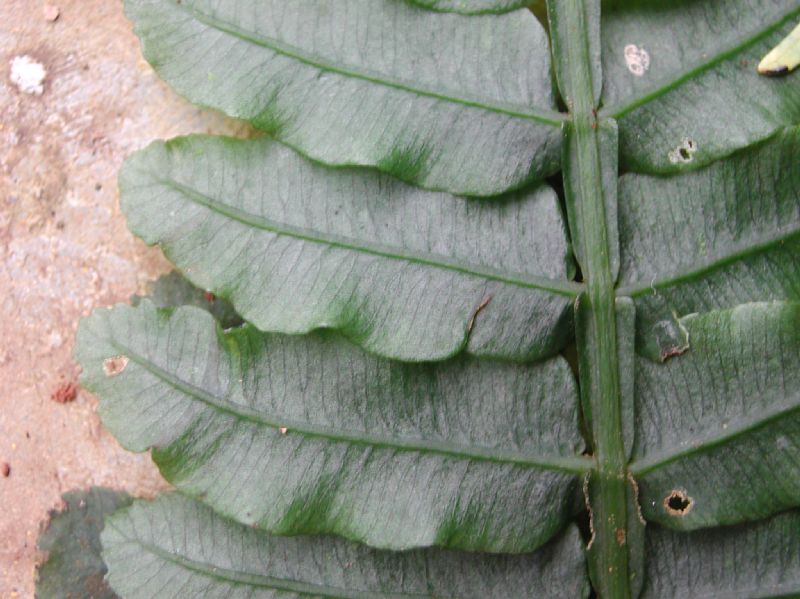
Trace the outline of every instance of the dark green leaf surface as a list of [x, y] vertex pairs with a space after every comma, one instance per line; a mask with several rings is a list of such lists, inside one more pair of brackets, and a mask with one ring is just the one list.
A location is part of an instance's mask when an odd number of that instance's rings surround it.
[[245, 141], [192, 137], [156, 144], [129, 159], [120, 176], [122, 206], [132, 230], [150, 244], [157, 243], [193, 283], [231, 300], [239, 314], [263, 330], [297, 334], [324, 327], [341, 330], [349, 339], [377, 354], [404, 360], [433, 360], [446, 358], [466, 348], [471, 354], [534, 361], [559, 351], [568, 335], [573, 295], [579, 286], [567, 280], [571, 269], [566, 235], [555, 192], [546, 186], [488, 202], [415, 189], [391, 177], [364, 169], [332, 170], [313, 164], [272, 140]]
[[[241, 318], [234, 310], [230, 303], [214, 296], [193, 285], [179, 273], [174, 271], [160, 277], [148, 285], [148, 292], [146, 296], [156, 307], [163, 308], [191, 305], [208, 311], [218, 320], [223, 328], [229, 328], [241, 325], [243, 322]], [[131, 298], [131, 304], [137, 306], [144, 297], [136, 295]]]
[[51, 512], [47, 528], [40, 534], [37, 545], [39, 550], [47, 553], [45, 561], [36, 568], [36, 598], [41, 599], [117, 599], [117, 595], [111, 590], [104, 579], [107, 569], [101, 557], [100, 534], [104, 527], [104, 518], [116, 510], [129, 505], [132, 500], [126, 493], [97, 487], [84, 491], [71, 491], [63, 495], [65, 506], [64, 510]]
[[[800, 596], [800, 514], [800, 438], [800, 85], [795, 75], [770, 79], [757, 74], [757, 64], [800, 20], [798, 0], [551, 0], [546, 8], [554, 68], [542, 25], [515, 0], [124, 0], [148, 59], [165, 80], [190, 100], [248, 120], [277, 139], [248, 142], [197, 137], [152, 146], [128, 161], [121, 176], [122, 204], [134, 232], [162, 249], [192, 283], [230, 301], [250, 323], [228, 332], [195, 307], [159, 311], [150, 303], [96, 313], [79, 328], [78, 350], [87, 386], [100, 396], [102, 417], [127, 448], [150, 451], [164, 475], [189, 497], [137, 505], [106, 536], [119, 567], [116, 579], [131, 596], [540, 597], [586, 596], [584, 565], [574, 530], [563, 531], [583, 493], [587, 509], [587, 552], [595, 594], [603, 599], [759, 599]], [[582, 457], [576, 383], [559, 353], [574, 335], [589, 459]], [[384, 553], [339, 540], [271, 537], [267, 534], [332, 534], [405, 553]], [[502, 558], [414, 549], [433, 545], [501, 553], [540, 552]], [[564, 201], [540, 180], [556, 173], [561, 162]], [[564, 114], [557, 113], [553, 82], [557, 80]], [[574, 283], [573, 246], [583, 283]]]
[[762, 57], [793, 29], [800, 17], [800, 7], [796, 0], [610, 0], [604, 6], [602, 29], [603, 43], [603, 114], [618, 119], [620, 127], [620, 160], [624, 167], [638, 171], [664, 173], [693, 168], [703, 165], [770, 136], [784, 126], [800, 123], [800, 85], [795, 78], [773, 79], [757, 74], [757, 66]]
[[696, 172], [664, 178], [628, 174], [620, 179], [619, 194], [622, 294], [630, 294], [636, 301], [640, 336], [654, 336], [665, 327], [678, 335], [677, 323], [670, 320], [673, 311], [678, 315], [729, 308], [748, 302], [768, 300], [800, 300], [800, 170], [796, 161], [800, 152], [800, 129], [793, 128], [765, 143]]
[[[535, 549], [564, 526], [578, 476], [589, 466], [578, 454], [582, 445], [577, 430], [577, 392], [568, 365], [560, 358], [527, 367], [464, 358], [439, 365], [411, 365], [374, 358], [329, 333], [298, 337], [263, 334], [249, 325], [223, 333], [207, 313], [190, 307], [160, 312], [145, 300], [137, 309], [121, 306], [111, 311], [98, 311], [80, 326], [77, 354], [84, 371], [82, 382], [101, 398], [100, 416], [124, 446], [139, 452], [154, 447], [153, 457], [169, 482], [238, 520], [280, 533], [332, 532], [376, 546], [401, 549], [432, 544], [490, 551], [519, 552]], [[129, 360], [121, 373], [109, 377], [106, 360], [121, 355]]]
[[793, 511], [755, 524], [686, 533], [672, 531], [657, 527], [648, 527], [646, 551], [648, 557], [645, 587], [640, 599], [674, 599], [680, 597], [696, 599], [788, 599], [800, 596], [800, 513]]
[[[646, 518], [676, 528], [698, 528], [751, 520], [800, 505], [800, 462], [797, 458], [800, 445], [800, 303], [773, 302], [742, 305], [732, 310], [683, 318], [692, 345], [687, 352], [660, 365], [644, 358], [638, 361], [636, 375], [636, 438], [632, 471], [639, 482], [642, 509]], [[685, 510], [672, 511], [665, 503], [675, 490], [691, 500]]]
[[434, 599], [519, 599], [525, 597], [555, 599], [583, 599], [588, 592], [580, 538], [574, 526], [535, 554], [515, 556], [492, 556], [431, 549], [400, 553], [380, 551], [329, 537], [276, 538], [223, 518], [202, 505], [175, 493], [150, 502], [139, 501], [111, 518], [103, 535], [104, 557], [109, 564], [111, 585], [128, 599], [187, 597], [250, 599], [318, 597], [336, 599]]
[[533, 0], [409, 0], [419, 6], [433, 10], [445, 12], [455, 12], [463, 14], [503, 13], [522, 8], [532, 3]]
[[396, 0], [292, 0], [125, 0], [126, 9], [142, 42], [144, 55], [162, 77], [189, 100], [247, 120], [313, 158], [327, 164], [373, 166], [427, 188], [474, 195], [493, 195], [554, 173], [558, 167], [561, 115], [555, 111], [546, 33], [530, 11], [475, 17], [430, 12]]

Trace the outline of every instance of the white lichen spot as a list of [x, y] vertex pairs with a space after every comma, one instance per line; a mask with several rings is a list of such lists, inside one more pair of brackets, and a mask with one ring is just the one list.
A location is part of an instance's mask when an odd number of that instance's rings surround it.
[[106, 376], [111, 377], [116, 376], [122, 372], [126, 367], [129, 361], [129, 357], [122, 355], [106, 358], [103, 362], [103, 370]]
[[684, 138], [678, 146], [673, 150], [669, 152], [668, 156], [671, 163], [676, 164], [688, 163], [692, 161], [697, 150], [697, 144], [692, 139]]
[[633, 74], [640, 77], [644, 75], [649, 68], [650, 64], [650, 58], [649, 54], [645, 49], [633, 44], [629, 44], [624, 47], [624, 56], [628, 70]]
[[44, 91], [43, 83], [47, 74], [46, 70], [42, 64], [37, 62], [27, 55], [21, 55], [13, 58], [10, 63], [11, 67], [10, 78], [11, 82], [15, 84], [21, 92], [33, 95], [42, 95]]

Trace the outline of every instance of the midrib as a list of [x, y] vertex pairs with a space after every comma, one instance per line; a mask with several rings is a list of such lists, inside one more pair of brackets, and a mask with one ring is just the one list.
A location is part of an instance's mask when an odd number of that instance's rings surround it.
[[570, 108], [570, 124], [564, 131], [573, 141], [565, 140], [564, 147], [575, 153], [565, 157], [565, 164], [577, 164], [577, 173], [571, 168], [565, 174], [571, 184], [565, 185], [567, 204], [577, 207], [573, 212], [578, 221], [570, 228], [581, 232], [585, 254], [582, 266], [587, 290], [577, 299], [578, 347], [582, 395], [591, 408], [594, 466], [589, 479], [587, 498], [589, 503], [592, 538], [589, 558], [593, 563], [595, 590], [602, 599], [631, 599], [629, 544], [619, 541], [620, 530], [626, 539], [628, 535], [628, 487], [623, 432], [621, 390], [617, 341], [616, 294], [612, 269], [610, 248], [618, 244], [618, 239], [609, 239], [605, 201], [616, 202], [603, 187], [603, 170], [599, 132], [602, 125], [597, 119], [590, 34], [596, 30], [586, 20], [599, 17], [600, 0], [559, 0], [548, 4], [555, 57], [562, 94]]

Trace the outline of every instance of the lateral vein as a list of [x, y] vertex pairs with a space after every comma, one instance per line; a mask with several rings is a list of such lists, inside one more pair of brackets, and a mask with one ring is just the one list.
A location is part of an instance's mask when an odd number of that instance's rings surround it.
[[439, 454], [457, 458], [500, 463], [509, 463], [522, 466], [582, 475], [588, 470], [591, 464], [590, 460], [577, 456], [533, 456], [520, 451], [491, 449], [480, 447], [469, 447], [449, 442], [398, 437], [384, 438], [366, 434], [360, 431], [351, 431], [327, 427], [289, 419], [278, 418], [216, 396], [192, 384], [182, 380], [115, 340], [110, 340], [115, 350], [177, 390], [214, 409], [231, 415], [240, 420], [248, 421], [258, 425], [318, 439], [384, 448], [389, 448], [401, 451]]
[[131, 538], [112, 523], [109, 524], [122, 536], [130, 542], [134, 543], [163, 560], [212, 579], [287, 592], [296, 593], [303, 596], [322, 597], [329, 599], [421, 599], [430, 597], [430, 595], [402, 593], [378, 593], [370, 591], [349, 590], [337, 587], [310, 583], [258, 574], [237, 571], [194, 560], [178, 554], [170, 552], [136, 538]]
[[748, 257], [758, 255], [776, 246], [782, 245], [788, 241], [793, 241], [796, 236], [800, 236], [800, 222], [788, 226], [780, 227], [774, 233], [756, 237], [756, 241], [749, 240], [730, 246], [732, 250], [698, 265], [692, 265], [683, 270], [674, 271], [664, 275], [664, 278], [633, 283], [619, 288], [617, 294], [621, 296], [637, 297], [647, 293], [652, 293], [653, 289], [669, 287], [685, 282]]
[[257, 35], [233, 24], [224, 22], [219, 19], [201, 12], [194, 8], [181, 3], [173, 6], [191, 15], [198, 21], [209, 27], [302, 63], [321, 70], [414, 94], [434, 98], [440, 100], [532, 121], [559, 128], [566, 117], [557, 111], [536, 111], [526, 107], [508, 105], [488, 104], [480, 100], [457, 96], [422, 88], [403, 81], [387, 79], [376, 73], [370, 73], [336, 65], [320, 57], [310, 55], [299, 48], [267, 37]]
[[630, 465], [629, 470], [635, 475], [641, 476], [665, 466], [682, 458], [707, 451], [728, 443], [748, 433], [754, 432], [786, 417], [800, 409], [800, 402], [788, 406], [784, 405], [766, 414], [761, 413], [747, 418], [743, 418], [728, 424], [727, 428], [721, 429], [718, 433], [699, 437], [681, 442], [681, 447], [676, 449], [662, 449], [635, 461]]
[[788, 21], [800, 15], [800, 9], [794, 9], [787, 14], [764, 28], [759, 29], [748, 35], [742, 41], [728, 49], [717, 54], [709, 60], [701, 63], [689, 70], [670, 79], [662, 84], [653, 86], [650, 91], [624, 103], [610, 106], [601, 110], [601, 115], [619, 119], [636, 109], [668, 93], [694, 77], [714, 67], [744, 50], [748, 47], [756, 43], [782, 26]]
[[253, 228], [260, 229], [278, 235], [286, 236], [301, 240], [366, 254], [459, 272], [468, 275], [527, 288], [536, 289], [571, 298], [576, 296], [583, 288], [582, 284], [565, 280], [561, 281], [534, 275], [521, 275], [502, 273], [490, 268], [469, 264], [464, 264], [439, 255], [428, 255], [399, 251], [395, 248], [390, 248], [377, 245], [355, 244], [351, 239], [275, 222], [265, 218], [222, 203], [174, 180], [156, 179], [157, 183], [175, 190], [182, 194], [191, 201], [221, 215]]

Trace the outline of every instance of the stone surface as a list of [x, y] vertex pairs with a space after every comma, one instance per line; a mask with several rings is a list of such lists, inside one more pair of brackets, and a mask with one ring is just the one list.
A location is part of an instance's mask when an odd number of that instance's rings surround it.
[[[145, 63], [119, 0], [59, 0], [57, 21], [41, 17], [48, 4], [39, 0], [3, 0], [0, 4], [0, 277], [0, 463], [9, 465], [9, 475], [0, 479], [0, 598], [32, 597], [37, 534], [50, 509], [56, 507], [63, 491], [100, 484], [147, 497], [166, 487], [147, 456], [125, 453], [99, 423], [95, 399], [80, 389], [73, 401], [61, 402], [78, 373], [71, 354], [77, 320], [96, 306], [111, 305], [143, 290], [146, 281], [169, 269], [158, 251], [146, 247], [128, 232], [118, 207], [115, 175], [124, 157], [152, 140], [192, 132], [206, 132], [249, 135], [245, 126], [188, 105], [170, 92]], [[23, 93], [11, 79], [11, 61], [25, 55], [46, 70], [41, 95]]]

